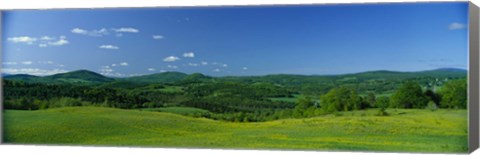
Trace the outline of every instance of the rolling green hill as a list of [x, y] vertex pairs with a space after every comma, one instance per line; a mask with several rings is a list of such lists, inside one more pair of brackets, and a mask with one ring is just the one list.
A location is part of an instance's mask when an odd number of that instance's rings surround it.
[[199, 73], [195, 73], [191, 74], [183, 78], [181, 82], [187, 83], [196, 82], [211, 82], [213, 78], [214, 77], [207, 76], [203, 74]]
[[331, 84], [341, 82], [347, 83], [360, 82], [375, 80], [383, 80], [397, 81], [409, 79], [426, 77], [442, 79], [447, 78], [463, 78], [467, 76], [467, 71], [462, 69], [445, 68], [443, 69], [439, 69], [426, 71], [414, 72], [379, 71], [373, 71], [350, 74], [334, 75], [303, 75], [281, 74], [276, 74], [261, 76], [239, 76], [213, 77], [207, 76], [199, 73], [187, 74], [179, 72], [167, 72], [133, 77], [121, 78], [110, 78], [94, 72], [86, 70], [81, 70], [42, 77], [22, 74], [5, 76], [4, 79], [11, 80], [17, 80], [28, 82], [53, 83], [78, 83], [82, 84], [97, 83], [106, 83], [116, 81], [127, 81], [122, 83], [116, 83], [111, 85], [124, 85], [128, 83], [125, 82], [147, 84], [152, 83], [177, 83], [202, 82], [221, 81], [240, 82], [253, 83], [264, 82], [288, 86], [292, 86], [316, 84]]
[[124, 80], [133, 82], [150, 83], [171, 83], [175, 82], [180, 81], [184, 78], [187, 77], [187, 74], [179, 72], [162, 72], [164, 73], [159, 73], [147, 75], [132, 77], [121, 79]]
[[254, 123], [238, 123], [215, 121], [207, 119], [186, 117], [174, 114], [133, 110], [125, 110], [95, 107], [72, 107], [44, 110], [30, 111], [6, 110], [4, 114], [4, 142], [19, 144], [53, 144], [86, 145], [177, 147], [187, 147], [265, 149], [337, 150], [368, 151], [432, 152], [443, 153], [467, 153], [467, 110], [445, 110], [431, 111], [418, 109], [414, 110], [399, 109], [398, 111], [388, 111], [393, 115], [386, 117], [371, 115], [377, 110], [347, 112], [340, 116], [327, 115], [319, 117], [302, 119], [287, 119], [268, 122]]
[[257, 82], [270, 82], [282, 84], [293, 85], [301, 83], [310, 83], [327, 82], [331, 82], [337, 80], [354, 80], [357, 82], [372, 80], [404, 80], [414, 78], [426, 77], [445, 78], [462, 78], [467, 76], [467, 71], [462, 69], [446, 68], [441, 69], [431, 70], [426, 71], [412, 72], [403, 72], [382, 70], [378, 71], [370, 71], [357, 73], [336, 75], [303, 75], [281, 74], [277, 74], [262, 76], [233, 76], [220, 78], [229, 81]]
[[345, 78], [346, 77], [356, 77], [360, 79], [377, 79], [379, 78], [388, 80], [403, 79], [422, 77], [428, 77], [445, 78], [450, 77], [448, 78], [453, 78], [466, 77], [467, 73], [467, 71], [462, 69], [446, 68], [442, 68], [440, 69], [431, 70], [416, 72], [404, 72], [388, 71], [384, 70], [380, 71], [372, 71], [353, 74], [348, 74], [340, 76], [341, 77]]
[[44, 77], [42, 77], [46, 79], [50, 79], [53, 81], [58, 81], [73, 82], [73, 83], [80, 82], [84, 82], [86, 83], [91, 82], [96, 83], [111, 82], [115, 80], [113, 78], [109, 78], [97, 73], [91, 71], [85, 70], [77, 70], [79, 71], [74, 71], [66, 73], [62, 73]]
[[4, 79], [11, 80], [18, 80], [27, 82], [31, 82], [36, 83], [34, 82], [43, 83], [72, 83], [83, 84], [102, 83], [111, 82], [115, 80], [115, 79], [103, 76], [103, 75], [91, 71], [85, 70], [76, 70], [78, 71], [74, 71], [65, 73], [55, 74], [54, 75], [39, 77], [41, 76], [35, 76], [22, 74], [16, 75], [11, 75], [4, 77]]
[[30, 81], [34, 79], [35, 79], [40, 77], [32, 75], [24, 74], [18, 74], [14, 75], [10, 75], [4, 76], [4, 79], [13, 80], [26, 81]]

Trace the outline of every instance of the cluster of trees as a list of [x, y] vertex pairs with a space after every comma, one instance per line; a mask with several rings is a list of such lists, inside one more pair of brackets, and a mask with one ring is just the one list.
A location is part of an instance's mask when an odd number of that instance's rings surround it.
[[61, 98], [54, 98], [47, 100], [42, 100], [30, 98], [23, 98], [10, 100], [6, 100], [4, 103], [4, 108], [9, 109], [33, 110], [35, 110], [53, 108], [67, 107], [80, 106], [89, 106], [93, 105], [91, 102], [83, 101], [79, 99], [67, 97], [63, 97]]
[[272, 120], [280, 118], [279, 114], [285, 115], [279, 112], [294, 108], [296, 104], [288, 102], [270, 100], [269, 97], [292, 97], [292, 92], [285, 88], [267, 83], [246, 84], [237, 82], [219, 82], [217, 83], [198, 83], [185, 86], [184, 91], [186, 99], [185, 101], [179, 103], [180, 106], [193, 107], [208, 110], [212, 113], [202, 114], [196, 117], [204, 117], [213, 119], [240, 122], [252, 122]]
[[431, 109], [441, 108], [460, 109], [465, 109], [467, 105], [467, 84], [465, 79], [447, 81], [437, 93], [430, 89], [423, 90], [421, 86], [415, 81], [409, 80], [404, 83], [389, 97], [386, 96], [376, 97], [374, 93], [369, 93], [365, 96], [360, 96], [353, 87], [341, 87], [332, 89], [327, 93], [321, 96], [319, 104], [317, 104], [310, 98], [304, 98], [298, 101], [295, 108], [295, 112], [296, 116], [308, 116], [326, 113], [333, 113], [341, 111], [347, 111], [364, 109], [369, 108], [379, 108], [379, 115], [388, 115], [385, 110], [388, 108], [422, 109], [426, 108]]
[[315, 96], [319, 94], [327, 94], [331, 89], [338, 88], [339, 86], [354, 87], [359, 92], [371, 92], [377, 94], [388, 92], [392, 92], [396, 89], [407, 79], [416, 81], [424, 87], [428, 87], [441, 86], [447, 80], [462, 78], [466, 75], [462, 72], [446, 73], [442, 71], [420, 72], [416, 73], [406, 72], [376, 71], [371, 72], [366, 72], [362, 73], [333, 76], [320, 76], [290, 75], [286, 74], [270, 75], [258, 77], [227, 77], [215, 79], [222, 82], [236, 82], [249, 84], [260, 83], [271, 83], [281, 85], [298, 93], [308, 96]]
[[[181, 93], [164, 92], [160, 91], [153, 91], [142, 87], [135, 89], [107, 88], [81, 85], [59, 84], [26, 83], [19, 81], [13, 81], [5, 80], [3, 84], [4, 88], [4, 106], [8, 109], [19, 109], [26, 110], [30, 109], [32, 110], [39, 109], [40, 105], [35, 106], [32, 101], [40, 101], [51, 104], [55, 104], [56, 99], [71, 98], [85, 102], [91, 103], [91, 105], [95, 105], [126, 109], [154, 107], [162, 107], [165, 103], [180, 102], [184, 100]], [[56, 107], [47, 105], [46, 107]]]
[[274, 85], [269, 83], [259, 83], [247, 84], [236, 82], [218, 82], [216, 83], [203, 83], [186, 85], [184, 89], [185, 94], [191, 97], [196, 97], [196, 98], [209, 96], [224, 97], [229, 97], [234, 96], [253, 99], [255, 100], [259, 100], [263, 99], [267, 97], [292, 97], [293, 92], [283, 87]]
[[431, 107], [432, 105], [443, 108], [458, 109], [465, 109], [467, 106], [467, 84], [466, 79], [458, 79], [456, 80], [451, 80], [447, 82], [442, 86], [438, 92], [435, 92], [430, 89], [423, 91], [421, 87], [417, 83], [413, 81], [409, 81], [404, 84], [391, 96], [390, 107], [395, 108], [422, 108]]

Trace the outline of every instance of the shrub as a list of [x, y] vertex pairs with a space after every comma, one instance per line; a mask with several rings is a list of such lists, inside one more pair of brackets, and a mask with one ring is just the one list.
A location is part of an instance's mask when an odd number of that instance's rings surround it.
[[432, 111], [434, 111], [438, 109], [438, 107], [435, 102], [431, 101], [429, 101], [427, 106], [426, 109], [428, 109]]

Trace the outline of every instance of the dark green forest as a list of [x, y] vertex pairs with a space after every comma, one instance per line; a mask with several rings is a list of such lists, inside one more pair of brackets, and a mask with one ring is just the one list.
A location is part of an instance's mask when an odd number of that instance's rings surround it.
[[378, 108], [378, 115], [388, 117], [387, 108], [396, 109], [425, 109], [434, 111], [439, 108], [460, 109], [465, 109], [467, 101], [467, 71], [459, 69], [438, 69], [428, 71], [412, 72], [376, 71], [339, 75], [295, 75], [283, 74], [260, 76], [246, 76], [212, 77], [198, 73], [188, 74], [177, 72], [168, 72], [125, 78], [115, 78], [107, 77], [91, 71], [82, 70], [42, 77], [27, 75], [8, 75], [3, 77], [4, 103], [4, 109], [31, 110], [36, 110], [70, 106], [96, 106], [155, 111], [163, 108], [176, 107], [188, 107], [202, 109], [194, 112], [182, 114], [194, 117], [203, 117], [218, 120], [241, 122], [252, 122], [267, 121], [285, 118], [298, 118], [311, 117], [328, 114], [341, 114], [338, 112]]

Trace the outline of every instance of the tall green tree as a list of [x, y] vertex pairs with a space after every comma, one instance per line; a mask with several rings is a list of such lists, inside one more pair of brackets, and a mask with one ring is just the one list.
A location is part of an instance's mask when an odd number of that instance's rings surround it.
[[365, 97], [367, 104], [368, 102], [369, 107], [375, 107], [376, 103], [376, 97], [374, 93], [373, 92], [369, 92], [366, 97], [366, 99]]
[[466, 79], [460, 79], [458, 80], [453, 80], [446, 82], [443, 86], [440, 91], [441, 97], [441, 107], [448, 108], [463, 108], [463, 109], [467, 107], [467, 84]]
[[385, 116], [389, 114], [386, 111], [387, 107], [388, 109], [389, 104], [390, 100], [389, 102], [389, 97], [384, 96], [377, 98], [376, 104], [375, 106], [379, 108], [379, 109], [378, 115]]
[[427, 106], [428, 100], [427, 98], [422, 91], [421, 87], [420, 86], [417, 82], [413, 81], [407, 81], [397, 89], [393, 95], [391, 97], [390, 104], [391, 102], [391, 107], [396, 108], [424, 108]]
[[424, 93], [427, 98], [435, 104], [436, 104], [436, 106], [440, 105], [441, 96], [433, 91], [434, 90], [428, 89], [424, 92]]
[[341, 87], [339, 88], [335, 88], [331, 90], [326, 94], [322, 96], [321, 97], [321, 106], [324, 110], [329, 112], [342, 111], [347, 111], [351, 110], [360, 109], [360, 105], [362, 101], [360, 97], [354, 89], [345, 87]]
[[311, 98], [307, 96], [308, 97], [302, 97], [297, 101], [294, 112], [294, 116], [297, 117], [304, 117], [311, 114], [309, 114], [307, 113], [307, 109], [314, 107], [314, 103], [312, 99]]

